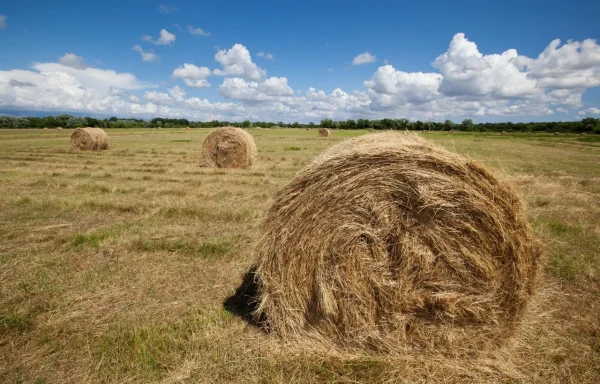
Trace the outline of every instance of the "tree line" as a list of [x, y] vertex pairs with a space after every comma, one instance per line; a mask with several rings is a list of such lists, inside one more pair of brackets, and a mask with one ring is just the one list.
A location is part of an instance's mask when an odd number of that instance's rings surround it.
[[475, 123], [470, 119], [465, 119], [459, 124], [447, 119], [443, 122], [431, 121], [411, 121], [407, 119], [383, 119], [373, 120], [365, 119], [336, 121], [331, 119], [322, 119], [318, 125], [312, 122], [305, 124], [296, 122], [292, 123], [252, 121], [232, 122], [215, 120], [204, 122], [181, 119], [155, 118], [150, 120], [138, 119], [124, 119], [116, 117], [101, 119], [90, 117], [77, 117], [65, 114], [55, 116], [37, 117], [22, 117], [0, 116], [0, 128], [54, 128], [61, 127], [66, 128], [89, 127], [112, 128], [210, 128], [222, 126], [232, 126], [244, 128], [254, 127], [269, 128], [273, 127], [292, 128], [313, 128], [320, 127], [334, 129], [412, 130], [449, 131], [453, 130], [462, 131], [497, 132], [527, 132], [600, 133], [600, 119], [589, 117], [579, 121], [561, 122], [539, 122], [517, 123], [508, 122], [492, 123]]

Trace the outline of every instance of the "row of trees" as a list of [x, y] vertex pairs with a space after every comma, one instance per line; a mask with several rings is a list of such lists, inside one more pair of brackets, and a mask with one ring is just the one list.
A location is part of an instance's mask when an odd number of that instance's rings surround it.
[[184, 127], [199, 128], [211, 128], [221, 126], [234, 126], [243, 128], [256, 127], [269, 128], [273, 127], [294, 128], [310, 128], [321, 127], [333, 129], [424, 130], [447, 131], [451, 130], [468, 131], [547, 132], [581, 132], [600, 133], [600, 119], [586, 118], [580, 121], [564, 122], [541, 122], [519, 123], [504, 122], [500, 123], [482, 123], [476, 124], [470, 119], [465, 119], [459, 124], [446, 120], [442, 122], [435, 122], [411, 121], [407, 119], [387, 119], [373, 120], [365, 119], [338, 121], [327, 119], [321, 120], [319, 126], [311, 122], [307, 124], [276, 122], [252, 122], [248, 120], [241, 122], [214, 121], [202, 122], [197, 122], [181, 119], [155, 118], [151, 120], [135, 119], [122, 119], [115, 117], [100, 119], [89, 117], [76, 117], [66, 114], [56, 116], [36, 117], [22, 117], [0, 116], [0, 128], [54, 128], [58, 127], [69, 128], [85, 127], [118, 128], [180, 128]]

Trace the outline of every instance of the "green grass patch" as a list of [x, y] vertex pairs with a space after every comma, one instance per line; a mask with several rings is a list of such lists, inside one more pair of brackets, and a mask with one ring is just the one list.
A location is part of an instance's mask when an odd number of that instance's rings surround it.
[[302, 148], [295, 146], [289, 146], [284, 148], [285, 151], [300, 151]]
[[14, 312], [10, 312], [5, 314], [0, 314], [0, 330], [7, 332], [15, 332], [22, 333], [28, 330], [31, 326], [31, 322], [28, 316], [23, 314], [19, 314]]
[[193, 140], [189, 139], [180, 139], [176, 140], [169, 140], [169, 142], [190, 142]]

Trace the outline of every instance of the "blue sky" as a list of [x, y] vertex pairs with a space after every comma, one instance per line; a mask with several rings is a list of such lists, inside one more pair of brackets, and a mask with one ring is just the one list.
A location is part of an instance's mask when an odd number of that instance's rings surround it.
[[572, 120], [588, 116], [600, 117], [600, 47], [596, 41], [600, 34], [598, 2], [506, 1], [495, 4], [479, 1], [406, 3], [394, 1], [354, 3], [344, 1], [262, 2], [124, 1], [97, 2], [65, 1], [24, 1], [0, 4], [0, 110], [65, 111], [90, 114], [145, 117], [166, 116], [200, 119], [318, 121], [323, 118], [339, 119], [397, 117], [486, 121]]

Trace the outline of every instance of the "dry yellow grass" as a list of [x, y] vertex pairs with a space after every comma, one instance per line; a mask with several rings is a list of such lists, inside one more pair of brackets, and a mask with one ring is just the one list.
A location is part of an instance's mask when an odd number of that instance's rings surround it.
[[252, 245], [276, 193], [323, 150], [348, 137], [366, 133], [337, 130], [327, 141], [316, 136], [314, 130], [250, 130], [259, 149], [258, 160], [251, 169], [213, 169], [200, 167], [201, 143], [210, 131], [202, 129], [183, 130], [163, 129], [161, 135], [151, 130], [110, 130], [111, 151], [72, 151], [67, 135], [37, 130], [0, 130], [0, 377], [1, 383], [136, 383], [141, 382], [190, 383], [403, 383], [467, 382], [472, 383], [597, 383], [600, 376], [600, 263], [596, 255], [600, 254], [600, 179], [600, 147], [594, 136], [500, 135], [429, 133], [428, 138], [455, 152], [465, 154], [509, 177], [526, 203], [530, 223], [547, 248], [548, 264], [541, 274], [541, 288], [511, 343], [470, 361], [349, 353], [314, 350], [310, 352], [289, 347], [223, 309], [223, 301], [237, 289], [241, 278], [252, 264]]

